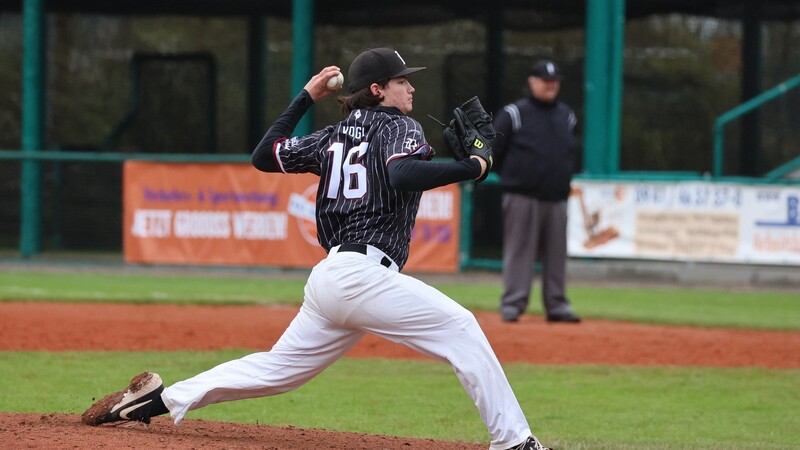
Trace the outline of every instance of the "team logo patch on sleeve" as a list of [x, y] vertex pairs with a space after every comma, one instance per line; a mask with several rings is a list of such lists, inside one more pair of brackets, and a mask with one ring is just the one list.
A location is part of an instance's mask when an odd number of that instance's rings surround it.
[[413, 138], [406, 138], [403, 146], [405, 150], [410, 150], [408, 151], [414, 150], [418, 147], [417, 140]]

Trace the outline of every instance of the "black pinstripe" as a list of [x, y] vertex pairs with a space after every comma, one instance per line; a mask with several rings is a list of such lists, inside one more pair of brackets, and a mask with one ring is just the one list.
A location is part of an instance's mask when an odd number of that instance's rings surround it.
[[[290, 139], [279, 144], [277, 151], [283, 171], [290, 173], [312, 172], [321, 176], [317, 194], [317, 230], [319, 242], [326, 251], [334, 246], [346, 243], [362, 243], [372, 245], [382, 250], [402, 268], [408, 257], [410, 238], [422, 192], [401, 191], [391, 188], [386, 161], [393, 157], [400, 157], [411, 152], [426, 141], [421, 125], [413, 119], [404, 115], [394, 108], [376, 108], [353, 111], [345, 120], [307, 136]], [[366, 168], [366, 190], [363, 196], [356, 198], [345, 198], [343, 191], [346, 184], [354, 188], [358, 186], [358, 177], [342, 178], [335, 198], [327, 198], [331, 176], [332, 154], [329, 150], [336, 143], [342, 143], [345, 155], [349, 149], [359, 146], [363, 142], [369, 143], [366, 151], [359, 159], [349, 162]], [[342, 167], [333, 169], [341, 174]]]

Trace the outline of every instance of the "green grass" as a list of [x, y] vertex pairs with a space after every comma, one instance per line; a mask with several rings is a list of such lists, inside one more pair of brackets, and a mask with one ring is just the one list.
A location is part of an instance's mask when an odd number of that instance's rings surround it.
[[304, 279], [261, 279], [253, 277], [233, 277], [190, 275], [141, 275], [111, 274], [91, 272], [81, 273], [16, 272], [0, 274], [0, 300], [53, 300], [101, 302], [172, 303], [203, 304], [300, 304], [305, 283]]
[[[274, 276], [264, 277], [252, 276], [238, 277], [191, 275], [136, 275], [120, 274], [11, 272], [0, 274], [0, 300], [35, 300], [212, 304], [300, 304], [305, 280], [300, 276], [283, 279]], [[576, 310], [585, 317], [653, 323], [717, 326], [780, 330], [800, 330], [800, 295], [796, 292], [690, 290], [678, 288], [626, 288], [571, 285], [567, 290]], [[499, 283], [460, 283], [436, 283], [438, 288], [471, 310], [496, 310], [501, 290]], [[532, 293], [529, 312], [542, 313], [538, 289]]]
[[[517, 364], [506, 366], [507, 374], [535, 432], [544, 442], [562, 449], [628, 449], [647, 450], [683, 448], [704, 449], [794, 449], [800, 447], [797, 419], [800, 408], [800, 370], [689, 368], [645, 368], [594, 366], [551, 367]], [[434, 362], [342, 359], [308, 384], [295, 391], [278, 396], [212, 405], [189, 414], [188, 418], [293, 426], [483, 443], [488, 441], [484, 426], [449, 366]], [[0, 380], [0, 411], [81, 413], [94, 399], [125, 386], [131, 377], [144, 368], [158, 371], [168, 384], [247, 353], [244, 349], [210, 352], [89, 352], [85, 353], [1, 352], [2, 376]]]

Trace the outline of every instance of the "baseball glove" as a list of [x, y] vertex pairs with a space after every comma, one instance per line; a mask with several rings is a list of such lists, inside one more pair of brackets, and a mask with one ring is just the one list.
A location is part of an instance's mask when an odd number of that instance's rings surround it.
[[472, 155], [476, 155], [484, 159], [487, 163], [487, 169], [478, 181], [482, 181], [487, 177], [493, 163], [492, 146], [495, 135], [491, 116], [486, 112], [477, 96], [475, 96], [454, 109], [453, 113], [454, 117], [443, 131], [445, 142], [453, 153], [455, 159], [459, 161]]

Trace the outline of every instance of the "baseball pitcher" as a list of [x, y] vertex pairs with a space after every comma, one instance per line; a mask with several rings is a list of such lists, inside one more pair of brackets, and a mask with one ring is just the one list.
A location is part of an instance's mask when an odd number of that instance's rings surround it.
[[410, 238], [423, 190], [467, 180], [482, 180], [491, 168], [494, 133], [490, 118], [476, 97], [455, 109], [454, 119], [443, 133], [457, 160], [447, 163], [429, 161], [434, 154], [419, 123], [410, 117], [415, 90], [407, 77], [425, 67], [408, 67], [398, 52], [387, 47], [364, 51], [354, 59], [348, 71], [349, 95], [338, 98], [346, 118], [304, 137], [289, 137], [308, 108], [341, 89], [341, 69], [329, 65], [313, 77], [272, 125], [252, 154], [252, 165], [265, 172], [316, 174], [320, 177], [316, 201], [316, 220], [319, 243], [329, 254], [311, 270], [304, 292], [304, 301], [296, 317], [270, 351], [256, 353], [223, 364], [165, 388], [158, 374], [147, 372], [136, 376], [127, 389], [105, 397], [83, 413], [83, 422], [94, 425], [122, 420], [148, 421], [152, 416], [169, 413], [177, 425], [189, 411], [214, 403], [279, 394], [296, 389], [327, 368], [369, 332], [450, 364], [477, 408], [491, 436], [490, 450], [524, 450], [543, 449], [531, 430], [497, 358], [473, 314], [436, 289], [400, 272], [408, 257]]

